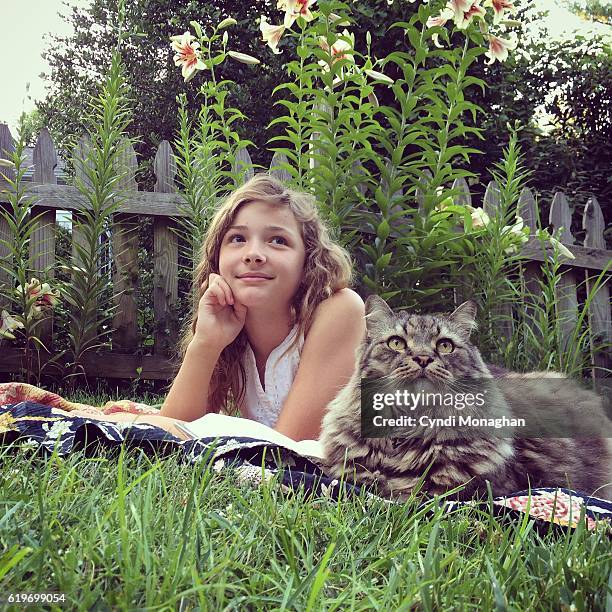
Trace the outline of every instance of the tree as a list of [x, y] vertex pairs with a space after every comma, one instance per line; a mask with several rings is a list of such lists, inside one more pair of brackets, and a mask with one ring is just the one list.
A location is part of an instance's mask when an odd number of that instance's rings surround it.
[[[527, 43], [504, 64], [477, 65], [473, 75], [484, 79], [489, 85], [484, 94], [476, 87], [471, 88], [472, 99], [485, 110], [478, 119], [487, 139], [465, 142], [484, 154], [471, 157], [469, 168], [481, 177], [480, 188], [488, 181], [487, 169], [498, 160], [508, 140], [507, 123], [518, 119], [525, 127], [520, 136], [527, 165], [533, 172], [532, 186], [546, 196], [556, 189], [564, 189], [581, 204], [593, 192], [605, 209], [612, 196], [607, 170], [612, 156], [611, 50], [600, 38], [551, 41], [544, 31], [538, 40]], [[185, 91], [191, 112], [198, 110], [197, 86], [185, 86], [179, 71], [173, 64], [169, 36], [185, 31], [194, 18], [207, 28], [229, 15], [239, 22], [229, 30], [229, 48], [259, 57], [263, 63], [254, 68], [229, 60], [219, 67], [219, 77], [234, 80], [229, 103], [241, 109], [250, 120], [238, 128], [241, 136], [256, 143], [251, 152], [255, 162], [267, 167], [272, 154], [264, 149], [270, 137], [279, 134], [280, 126], [267, 130], [267, 125], [276, 115], [274, 87], [285, 79], [283, 64], [294, 56], [291, 37], [284, 37], [280, 47], [286, 51], [276, 56], [262, 43], [256, 18], [263, 13], [275, 24], [282, 18], [273, 1], [260, 0], [244, 3], [233, 0], [212, 0], [204, 4], [193, 0], [133, 0], [127, 4], [124, 28], [133, 34], [123, 50], [123, 59], [134, 100], [134, 121], [131, 135], [142, 139], [136, 150], [147, 161], [161, 139], [173, 140], [177, 113], [176, 94]], [[67, 150], [72, 136], [78, 135], [88, 96], [108, 66], [119, 22], [117, 0], [92, 0], [86, 9], [73, 8], [69, 18], [75, 33], [68, 37], [54, 37], [46, 55], [51, 68], [48, 97], [38, 104], [43, 122], [48, 124], [61, 149]], [[403, 45], [398, 28], [388, 29], [393, 22], [408, 19], [419, 5], [399, 1], [389, 6], [386, 0], [364, 0], [351, 5], [355, 13], [356, 51], [366, 53], [366, 32], [371, 32], [373, 56], [382, 57]], [[147, 164], [142, 167], [141, 186], [151, 187], [151, 175]], [[380, 103], [390, 103], [383, 87], [379, 91]], [[523, 14], [518, 16], [523, 22], [540, 17]], [[542, 125], [544, 115], [550, 125]]]
[[[262, 63], [255, 68], [229, 60], [218, 68], [220, 78], [235, 81], [228, 103], [242, 110], [249, 120], [238, 129], [242, 137], [252, 140], [256, 146], [251, 152], [254, 162], [267, 166], [272, 154], [264, 150], [268, 139], [280, 133], [280, 126], [267, 131], [267, 125], [277, 113], [274, 104], [280, 96], [273, 96], [274, 87], [286, 79], [283, 64], [292, 56], [294, 44], [289, 36], [281, 42], [282, 55], [274, 55], [262, 41], [257, 20], [264, 13], [273, 24], [282, 18], [273, 1], [257, 0], [247, 3], [230, 0], [214, 0], [204, 3], [193, 0], [131, 0], [126, 7], [124, 30], [133, 33], [122, 52], [126, 75], [134, 96], [134, 121], [131, 135], [142, 139], [136, 150], [142, 159], [148, 160], [161, 139], [172, 140], [176, 125], [177, 109], [176, 94], [186, 92], [190, 109], [195, 113], [199, 107], [195, 86], [185, 86], [179, 70], [173, 64], [169, 38], [190, 28], [189, 22], [194, 19], [208, 29], [230, 15], [239, 21], [229, 31], [229, 48], [258, 57]], [[60, 150], [65, 154], [70, 150], [74, 136], [79, 134], [88, 98], [108, 68], [119, 25], [118, 0], [92, 0], [86, 8], [73, 8], [65, 19], [73, 25], [74, 35], [52, 37], [45, 56], [51, 68], [50, 74], [45, 75], [48, 85], [48, 95], [37, 104], [43, 120], [49, 127]], [[372, 31], [373, 52], [385, 54], [401, 43], [397, 30], [385, 36], [386, 25], [403, 18], [417, 8], [400, 2], [390, 7], [385, 0], [368, 0], [354, 5], [361, 32]], [[151, 175], [145, 163], [140, 179], [144, 186], [151, 184]], [[358, 51], [365, 52], [365, 40], [359, 40]]]
[[563, 4], [570, 10], [584, 19], [607, 25], [612, 25], [612, 5], [606, 0], [583, 0], [580, 2], [564, 0]]
[[[136, 149], [142, 159], [150, 159], [153, 151], [162, 139], [172, 140], [176, 126], [177, 108], [176, 95], [181, 92], [187, 93], [190, 108], [195, 112], [199, 107], [196, 87], [186, 87], [178, 69], [173, 64], [169, 37], [189, 29], [189, 22], [195, 18], [207, 29], [231, 14], [240, 21], [230, 32], [230, 48], [261, 57], [264, 63], [256, 69], [229, 60], [219, 68], [219, 78], [235, 80], [232, 104], [239, 107], [252, 119], [246, 126], [246, 136], [262, 148], [267, 138], [264, 133], [266, 121], [270, 116], [270, 95], [282, 72], [282, 59], [270, 53], [260, 40], [256, 17], [269, 9], [269, 3], [259, 0], [246, 4], [235, 2], [219, 2], [201, 3], [194, 0], [136, 0], [127, 3], [124, 30], [133, 33], [121, 51], [133, 99], [134, 121], [131, 135], [142, 139]], [[46, 77], [48, 88], [47, 98], [38, 102], [38, 109], [55, 138], [59, 148], [66, 154], [70, 150], [74, 137], [80, 133], [82, 119], [89, 98], [108, 67], [112, 51], [116, 44], [119, 21], [117, 0], [92, 0], [89, 6], [81, 9], [74, 7], [66, 19], [72, 23], [74, 34], [67, 36], [53, 36], [45, 56], [52, 70]], [[144, 186], [150, 185], [151, 177], [146, 165], [143, 170]]]
[[[544, 38], [517, 52], [504, 64], [482, 67], [481, 77], [489, 84], [485, 93], [473, 89], [474, 100], [486, 110], [482, 120], [486, 141], [472, 141], [472, 145], [483, 151], [483, 155], [472, 157], [470, 168], [480, 174], [482, 191], [489, 178], [486, 171], [499, 156], [499, 149], [508, 142], [506, 123], [519, 120], [524, 127], [520, 141], [527, 167], [533, 172], [531, 186], [540, 194], [546, 219], [547, 207], [555, 191], [562, 190], [580, 210], [592, 194], [596, 196], [603, 210], [606, 223], [610, 224], [612, 213], [612, 184], [609, 179], [609, 169], [612, 162], [612, 48], [599, 37], [588, 39], [578, 36], [571, 40], [557, 41]], [[581, 227], [574, 227], [574, 235], [581, 235]]]

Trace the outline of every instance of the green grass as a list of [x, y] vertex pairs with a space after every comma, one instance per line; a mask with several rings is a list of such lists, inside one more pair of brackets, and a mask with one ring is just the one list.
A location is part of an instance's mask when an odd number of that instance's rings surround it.
[[201, 462], [194, 466], [179, 463], [176, 454], [166, 458], [148, 457], [138, 449], [107, 450], [91, 458], [81, 452], [45, 460], [27, 448], [11, 453], [2, 447], [0, 477], [0, 593], [54, 591], [65, 592], [68, 600], [57, 609], [244, 610], [335, 610], [395, 609], [602, 610], [612, 605], [612, 556], [609, 537], [604, 531], [538, 535], [528, 517], [520, 523], [504, 523], [479, 510], [462, 508], [451, 516], [417, 509], [417, 504], [392, 505], [362, 496], [337, 502], [325, 498], [305, 499], [304, 492], [288, 493], [272, 481], [257, 487], [236, 483], [229, 472], [217, 473]]

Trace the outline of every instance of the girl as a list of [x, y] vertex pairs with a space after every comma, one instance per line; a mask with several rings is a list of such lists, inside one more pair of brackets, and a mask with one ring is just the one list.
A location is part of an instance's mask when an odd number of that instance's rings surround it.
[[[231, 194], [218, 211], [210, 225], [195, 272], [194, 284], [199, 290], [190, 325], [180, 344], [182, 363], [159, 415], [114, 414], [102, 416], [102, 420], [151, 423], [185, 440], [185, 435], [175, 428], [176, 421], [193, 421], [207, 413], [229, 408], [233, 399], [243, 417], [259, 421], [296, 440], [317, 438], [326, 406], [350, 379], [355, 363], [355, 351], [365, 332], [364, 303], [357, 293], [348, 288], [351, 277], [351, 262], [347, 251], [333, 242], [318, 213], [314, 198], [307, 194], [286, 189], [280, 181], [266, 174], [258, 174]], [[75, 415], [92, 416], [91, 412], [71, 411]]]

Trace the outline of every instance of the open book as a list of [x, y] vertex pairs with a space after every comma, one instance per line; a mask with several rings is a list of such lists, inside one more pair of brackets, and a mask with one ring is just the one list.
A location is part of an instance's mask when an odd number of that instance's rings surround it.
[[259, 422], [248, 419], [213, 413], [209, 413], [194, 421], [177, 423], [176, 427], [192, 439], [226, 437], [246, 437], [269, 442], [291, 450], [302, 456], [319, 458], [323, 458], [322, 446], [318, 440], [308, 440], [296, 441]]

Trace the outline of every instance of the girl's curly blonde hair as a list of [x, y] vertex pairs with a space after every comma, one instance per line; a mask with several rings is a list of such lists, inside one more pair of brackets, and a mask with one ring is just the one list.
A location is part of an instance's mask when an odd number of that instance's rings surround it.
[[[193, 290], [194, 303], [189, 325], [184, 330], [178, 348], [178, 358], [182, 361], [195, 332], [199, 301], [207, 287], [208, 278], [211, 273], [219, 274], [219, 254], [223, 239], [241, 207], [251, 202], [263, 202], [277, 206], [286, 206], [292, 211], [299, 225], [305, 249], [305, 261], [302, 281], [294, 297], [292, 305], [292, 325], [299, 324], [296, 336], [288, 351], [294, 347], [302, 333], [306, 334], [310, 327], [316, 306], [334, 293], [349, 286], [352, 280], [352, 260], [346, 249], [334, 242], [318, 211], [316, 200], [312, 195], [286, 188], [281, 181], [265, 173], [259, 173], [235, 190], [221, 205], [212, 219], [199, 255], [199, 262], [194, 271]], [[223, 350], [213, 371], [209, 387], [209, 405], [216, 411], [227, 410], [230, 405], [230, 393], [235, 404], [239, 405], [243, 398], [246, 376], [242, 358], [248, 342], [244, 328], [232, 343]]]

